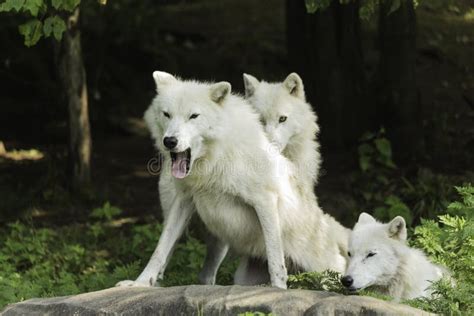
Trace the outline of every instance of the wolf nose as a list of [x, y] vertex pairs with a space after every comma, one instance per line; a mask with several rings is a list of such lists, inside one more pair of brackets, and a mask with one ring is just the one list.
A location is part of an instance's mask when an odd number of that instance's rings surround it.
[[350, 275], [346, 275], [341, 278], [341, 283], [346, 287], [350, 287], [353, 283], [353, 279]]
[[165, 147], [169, 149], [172, 149], [176, 147], [178, 143], [178, 141], [176, 137], [164, 137], [163, 142]]

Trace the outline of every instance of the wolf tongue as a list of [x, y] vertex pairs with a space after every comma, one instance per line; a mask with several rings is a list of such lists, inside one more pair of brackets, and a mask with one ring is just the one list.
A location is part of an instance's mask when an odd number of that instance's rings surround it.
[[176, 157], [172, 162], [172, 175], [176, 178], [181, 179], [185, 177], [187, 173], [187, 157], [186, 152], [179, 152], [181, 153], [176, 153]]

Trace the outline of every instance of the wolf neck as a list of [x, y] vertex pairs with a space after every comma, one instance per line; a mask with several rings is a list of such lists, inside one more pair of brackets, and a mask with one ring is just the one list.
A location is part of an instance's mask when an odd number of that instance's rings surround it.
[[319, 149], [319, 145], [316, 139], [316, 129], [312, 129], [309, 131], [293, 136], [289, 143], [283, 151], [283, 155], [291, 161], [295, 167], [295, 171], [298, 177], [298, 181], [301, 181], [302, 187], [305, 190], [313, 191], [318, 177], [321, 160]]
[[421, 262], [427, 260], [424, 256], [420, 255], [416, 250], [412, 249], [405, 245], [403, 245], [399, 251], [400, 260], [397, 272], [393, 278], [391, 284], [387, 289], [387, 294], [393, 297], [397, 300], [401, 298], [404, 299], [409, 299], [424, 295], [424, 292], [429, 283], [423, 284], [428, 281], [424, 279], [421, 285], [420, 283], [420, 275], [427, 275], [425, 270], [430, 269], [430, 265], [427, 265]]

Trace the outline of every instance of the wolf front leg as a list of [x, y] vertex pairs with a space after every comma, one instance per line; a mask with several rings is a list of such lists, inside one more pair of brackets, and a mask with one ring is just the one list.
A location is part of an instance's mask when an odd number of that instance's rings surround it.
[[155, 286], [156, 282], [162, 278], [173, 249], [176, 243], [182, 234], [190, 219], [193, 213], [194, 209], [193, 205], [191, 201], [183, 200], [178, 197], [176, 197], [173, 203], [169, 214], [164, 224], [164, 228], [159, 240], [158, 244], [148, 263], [143, 271], [135, 281], [127, 280], [119, 282], [115, 285], [121, 287], [132, 286]]
[[202, 269], [198, 277], [200, 283], [203, 284], [213, 285], [215, 284], [217, 272], [228, 251], [228, 245], [223, 242], [216, 237], [208, 233], [208, 239], [206, 240], [207, 246], [207, 252], [204, 264]]
[[278, 196], [275, 194], [261, 194], [259, 199], [253, 202], [262, 230], [265, 244], [268, 263], [268, 269], [272, 286], [286, 289], [288, 276], [285, 264], [283, 247], [281, 235], [281, 231], [278, 207]]

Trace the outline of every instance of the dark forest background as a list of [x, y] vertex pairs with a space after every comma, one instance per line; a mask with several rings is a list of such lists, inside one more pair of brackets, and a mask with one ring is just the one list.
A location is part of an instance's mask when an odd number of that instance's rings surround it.
[[422, 1], [417, 6], [411, 1], [398, 1], [398, 7], [388, 0], [376, 7], [369, 1], [354, 1], [344, 5], [335, 0], [325, 9], [309, 15], [303, 0], [235, 1], [228, 0], [110, 1], [104, 7], [92, 1], [81, 3], [80, 27], [83, 59], [87, 78], [88, 104], [92, 138], [91, 185], [79, 185], [80, 190], [74, 189], [74, 175], [68, 162], [70, 138], [67, 89], [61, 76], [61, 54], [67, 33], [60, 44], [52, 39], [42, 39], [32, 47], [26, 48], [17, 26], [27, 20], [24, 14], [3, 13], [0, 22], [0, 139], [7, 151], [37, 149], [42, 159], [31, 160], [27, 153], [17, 152], [17, 161], [4, 155], [0, 163], [0, 213], [3, 221], [26, 216], [66, 219], [65, 214], [80, 215], [97, 202], [110, 201], [132, 215], [157, 214], [156, 178], [147, 171], [147, 161], [155, 155], [141, 118], [155, 91], [151, 71], [158, 69], [177, 74], [185, 78], [231, 81], [234, 91], [243, 92], [242, 73], [246, 72], [265, 80], [280, 81], [293, 70], [302, 76], [308, 98], [319, 116], [324, 163], [318, 193], [324, 209], [344, 220], [346, 214], [374, 206], [356, 198], [365, 187], [354, 182], [360, 172], [360, 159], [370, 155], [359, 146], [367, 141], [367, 131], [375, 138], [386, 138], [392, 145], [391, 157], [398, 167], [387, 175], [387, 180], [404, 177], [437, 182], [437, 175], [449, 177], [444, 182], [455, 184], [472, 179], [474, 148], [474, 5], [469, 1]]

